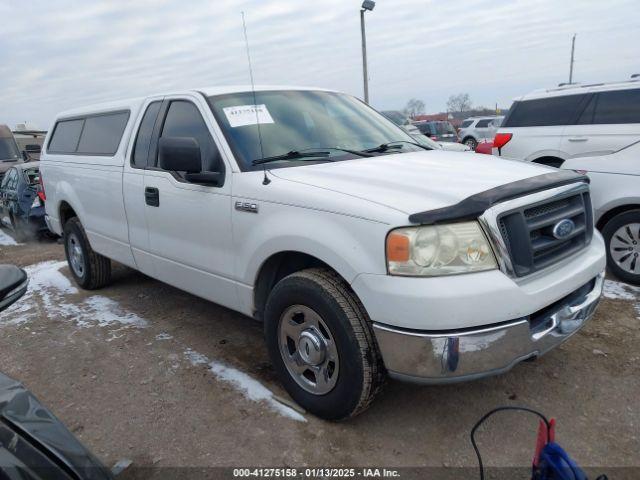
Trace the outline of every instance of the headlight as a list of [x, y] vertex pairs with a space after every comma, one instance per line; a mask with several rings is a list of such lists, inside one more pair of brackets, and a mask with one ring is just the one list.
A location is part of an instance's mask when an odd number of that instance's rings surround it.
[[474, 272], [493, 269], [497, 268], [496, 260], [490, 245], [484, 233], [476, 221], [442, 225], [401, 228], [391, 231], [387, 237], [386, 250], [388, 270], [391, 275], [419, 276], [432, 276]]

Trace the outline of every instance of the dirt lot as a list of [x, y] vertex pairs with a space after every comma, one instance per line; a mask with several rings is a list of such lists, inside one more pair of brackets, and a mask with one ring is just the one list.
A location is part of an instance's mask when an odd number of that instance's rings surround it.
[[[291, 409], [277, 400], [286, 396], [273, 375], [263, 343], [261, 326], [255, 321], [182, 292], [123, 267], [116, 266], [112, 286], [96, 292], [79, 291], [71, 281], [60, 243], [51, 241], [0, 247], [0, 263], [13, 263], [27, 268], [31, 279], [30, 290], [23, 299], [0, 316], [0, 371], [25, 383], [107, 466], [127, 457], [138, 467], [284, 466], [318, 466], [439, 467], [431, 472], [462, 472], [458, 467], [476, 467], [476, 460], [468, 438], [470, 428], [483, 413], [499, 405], [528, 405], [558, 419], [558, 439], [581, 465], [595, 467], [593, 472], [612, 472], [614, 467], [640, 467], [640, 289], [607, 280], [607, 296], [592, 322], [566, 344], [536, 361], [519, 365], [508, 374], [471, 383], [427, 388], [392, 382], [368, 411], [349, 422], [329, 423]], [[479, 436], [486, 463], [495, 466], [527, 466], [531, 460], [536, 422], [525, 416], [508, 413], [490, 423]], [[164, 475], [132, 470], [122, 478], [143, 477], [168, 478]], [[640, 478], [640, 468], [614, 474], [609, 478]], [[448, 478], [476, 478], [476, 471], [468, 470]]]

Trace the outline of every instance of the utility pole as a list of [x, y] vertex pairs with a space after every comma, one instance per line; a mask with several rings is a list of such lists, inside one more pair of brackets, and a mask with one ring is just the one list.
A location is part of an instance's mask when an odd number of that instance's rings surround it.
[[375, 6], [375, 2], [371, 0], [365, 0], [362, 5], [360, 12], [361, 25], [362, 45], [363, 68], [364, 86], [364, 99], [365, 103], [369, 104], [368, 74], [367, 57], [366, 41], [365, 24], [365, 12], [373, 10]]
[[573, 76], [574, 58], [575, 46], [576, 34], [574, 34], [572, 38], [571, 58], [570, 63], [569, 80], [569, 84], [573, 84]]

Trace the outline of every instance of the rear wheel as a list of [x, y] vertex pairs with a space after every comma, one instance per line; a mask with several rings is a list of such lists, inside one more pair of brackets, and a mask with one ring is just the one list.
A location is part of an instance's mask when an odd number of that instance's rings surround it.
[[603, 234], [607, 247], [607, 261], [610, 271], [619, 278], [625, 281], [636, 285], [640, 284], [640, 210], [632, 210], [617, 215], [607, 222], [603, 230]]
[[90, 290], [101, 288], [109, 283], [111, 276], [111, 264], [109, 259], [93, 251], [86, 236], [86, 234], [82, 225], [77, 217], [73, 217], [66, 222], [64, 226], [64, 240], [66, 257], [72, 274], [77, 283], [83, 288]]
[[471, 137], [468, 137], [463, 140], [463, 144], [468, 145], [466, 146], [470, 147], [474, 152], [478, 144], [476, 140], [475, 139]]
[[306, 410], [324, 419], [337, 420], [354, 416], [366, 409], [384, 383], [384, 370], [369, 318], [361, 303], [345, 282], [331, 270], [316, 268], [301, 271], [290, 275], [281, 280], [270, 293], [265, 310], [265, 336], [271, 360], [285, 388], [294, 400]]

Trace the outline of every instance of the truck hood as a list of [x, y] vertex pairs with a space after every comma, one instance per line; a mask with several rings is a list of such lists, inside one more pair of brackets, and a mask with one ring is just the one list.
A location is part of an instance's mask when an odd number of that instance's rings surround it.
[[506, 160], [486, 155], [432, 150], [434, 151], [412, 152], [289, 168], [274, 169], [270, 173], [279, 178], [345, 194], [389, 207], [408, 214], [453, 205], [470, 196], [501, 185], [550, 172], [557, 169], [535, 164]]

